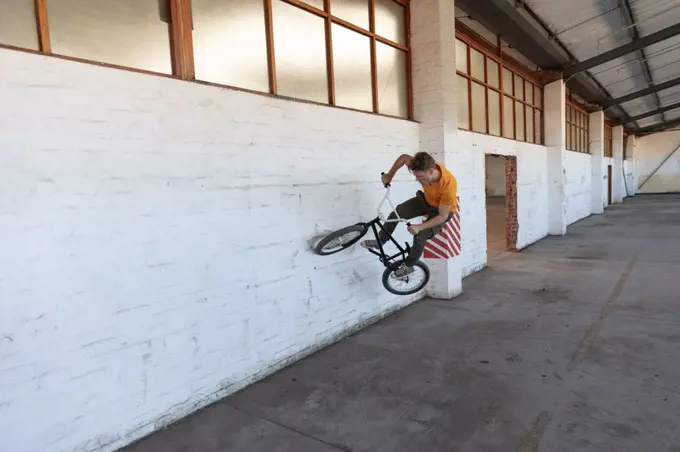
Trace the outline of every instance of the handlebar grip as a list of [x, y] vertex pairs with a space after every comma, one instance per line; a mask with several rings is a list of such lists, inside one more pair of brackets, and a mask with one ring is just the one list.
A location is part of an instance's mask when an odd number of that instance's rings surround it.
[[[389, 184], [384, 184], [385, 189], [386, 188], [391, 186], [391, 184], [387, 183]], [[381, 172], [381, 176], [384, 176], [385, 174], [385, 172]], [[382, 180], [382, 177], [381, 178]]]

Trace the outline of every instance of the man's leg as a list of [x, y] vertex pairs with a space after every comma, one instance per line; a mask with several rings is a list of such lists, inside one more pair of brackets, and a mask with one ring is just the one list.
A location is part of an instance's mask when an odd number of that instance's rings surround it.
[[[420, 196], [416, 196], [400, 204], [396, 208], [396, 214], [394, 211], [388, 216], [388, 220], [393, 220], [397, 218], [397, 212], [400, 218], [411, 219], [425, 214], [428, 207]], [[380, 230], [378, 235], [381, 243], [384, 244], [389, 240], [389, 235], [393, 234], [398, 222], [391, 221], [387, 221], [383, 223], [384, 230]], [[377, 240], [366, 240], [361, 243], [366, 248], [378, 248], [378, 244]]]
[[[413, 267], [423, 254], [426, 242], [442, 231], [446, 223], [433, 228], [429, 228], [422, 231], [414, 237], [410, 252], [399, 269], [396, 270], [394, 274], [398, 277], [403, 277], [413, 272]], [[450, 213], [447, 222], [451, 220], [454, 214]]]

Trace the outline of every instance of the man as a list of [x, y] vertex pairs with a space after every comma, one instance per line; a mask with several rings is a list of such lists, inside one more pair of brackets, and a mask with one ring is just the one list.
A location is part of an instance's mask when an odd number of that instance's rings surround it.
[[[421, 216], [428, 216], [427, 220], [421, 224], [408, 226], [408, 231], [415, 237], [409, 254], [402, 264], [393, 274], [397, 277], [403, 277], [413, 272], [413, 267], [423, 254], [425, 243], [443, 229], [445, 223], [451, 218], [457, 207], [457, 181], [451, 173], [426, 152], [419, 152], [412, 156], [405, 154], [397, 158], [392, 167], [381, 179], [384, 184], [390, 183], [397, 172], [402, 166], [406, 166], [422, 186], [423, 191], [418, 191], [414, 197], [397, 206], [396, 211], [401, 218], [410, 219]], [[379, 248], [377, 240], [367, 240], [361, 243], [366, 248]], [[383, 226], [391, 235], [398, 222], [386, 222]], [[380, 243], [384, 244], [390, 239], [382, 229], [379, 234]], [[397, 215], [393, 211], [387, 219], [396, 219]]]

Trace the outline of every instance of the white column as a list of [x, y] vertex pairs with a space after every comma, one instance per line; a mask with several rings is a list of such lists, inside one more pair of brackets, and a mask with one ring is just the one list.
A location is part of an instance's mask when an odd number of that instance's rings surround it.
[[624, 147], [623, 136], [623, 125], [612, 127], [612, 149], [613, 153], [612, 176], [612, 202], [615, 203], [623, 203], [623, 151]]
[[[464, 174], [455, 170], [466, 167], [460, 157], [466, 153], [456, 147], [457, 129], [455, 30], [455, 9], [453, 0], [418, 0], [410, 5], [411, 22], [412, 75], [415, 119], [420, 123], [420, 146], [422, 150], [430, 153], [453, 173], [459, 183], [459, 194]], [[426, 262], [431, 272], [431, 278], [427, 288], [427, 293], [430, 297], [447, 299], [455, 297], [462, 292], [462, 258], [458, 256], [450, 259], [427, 259]], [[465, 222], [464, 213], [461, 212], [461, 223]]]
[[547, 171], [549, 190], [549, 235], [566, 235], [567, 220], [566, 215], [566, 197], [565, 192], [566, 176], [564, 171], [565, 135], [566, 126], [565, 117], [566, 106], [565, 101], [565, 83], [561, 79], [548, 84], [544, 88], [545, 141], [548, 151], [548, 163]]
[[604, 114], [603, 109], [589, 114], [589, 139], [590, 150], [592, 161], [592, 203], [591, 212], [594, 214], [602, 214], [604, 211], [603, 198], [603, 179], [605, 175], [605, 166], [603, 161], [604, 155]]
[[625, 155], [624, 166], [626, 178], [625, 182], [627, 187], [628, 192], [625, 196], [634, 196], [637, 192], [638, 184], [638, 180], [636, 166], [636, 151], [637, 141], [635, 135], [628, 135], [625, 145]]

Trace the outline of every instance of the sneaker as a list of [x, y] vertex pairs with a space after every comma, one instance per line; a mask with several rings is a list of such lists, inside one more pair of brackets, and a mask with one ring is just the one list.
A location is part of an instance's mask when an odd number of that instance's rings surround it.
[[361, 241], [361, 246], [362, 246], [367, 249], [379, 249], [379, 244], [377, 240], [366, 240], [362, 242]]
[[414, 272], [414, 271], [413, 267], [410, 267], [405, 264], [402, 263], [397, 270], [394, 271], [393, 274], [396, 278], [401, 278], [405, 277]]

